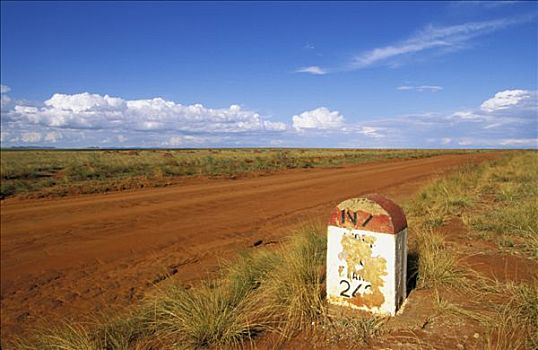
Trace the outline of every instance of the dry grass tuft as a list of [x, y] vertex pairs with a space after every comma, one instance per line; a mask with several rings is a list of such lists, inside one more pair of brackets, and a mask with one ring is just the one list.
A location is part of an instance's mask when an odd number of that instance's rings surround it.
[[[118, 349], [237, 348], [252, 347], [256, 335], [261, 332], [273, 332], [279, 335], [282, 342], [303, 330], [321, 331], [312, 339], [332, 343], [362, 344], [382, 333], [383, 319], [372, 316], [350, 317], [329, 317], [324, 303], [323, 276], [326, 249], [325, 224], [306, 225], [294, 231], [287, 244], [274, 248], [257, 249], [224, 266], [219, 277], [189, 289], [176, 285], [159, 291], [132, 312], [113, 319], [97, 321], [92, 324], [66, 324], [38, 334], [32, 341], [19, 341], [15, 346], [24, 349]], [[505, 283], [485, 278], [462, 269], [457, 253], [447, 245], [444, 237], [434, 229], [444, 224], [449, 217], [461, 216], [473, 231], [500, 242], [512, 240], [514, 249], [537, 255], [538, 180], [537, 151], [511, 156], [496, 162], [479, 166], [467, 166], [453, 176], [441, 179], [426, 187], [407, 208], [411, 240], [417, 257], [415, 269], [418, 288], [457, 288], [475, 301], [487, 306], [477, 312], [436, 296], [437, 312], [477, 321], [487, 329], [483, 344], [484, 350], [538, 348], [538, 282], [526, 284]], [[291, 161], [279, 154], [278, 160], [285, 163]], [[417, 338], [416, 343], [425, 345]]]
[[172, 285], [162, 289], [149, 298], [133, 313], [123, 315], [120, 319], [98, 321], [94, 324], [67, 325], [37, 335], [27, 346], [20, 342], [21, 348], [56, 349], [121, 349], [180, 348], [193, 349], [202, 347], [237, 348], [252, 346], [253, 337], [262, 331], [277, 332], [284, 340], [301, 330], [305, 329], [324, 315], [322, 296], [322, 273], [325, 260], [325, 226], [320, 224], [309, 224], [297, 229], [286, 246], [271, 250], [261, 250], [251, 254], [243, 254], [235, 261], [224, 265], [220, 278], [204, 281], [201, 285], [188, 289], [178, 285]]
[[70, 324], [66, 322], [66, 323], [48, 330], [39, 330], [32, 340], [22, 339], [15, 340], [14, 347], [20, 349], [57, 350], [94, 350], [99, 348], [99, 344], [84, 325], [80, 324]]
[[301, 228], [297, 234], [293, 236], [289, 245], [276, 253], [283, 259], [272, 270], [264, 281], [257, 296], [260, 305], [265, 305], [268, 319], [278, 328], [280, 334], [286, 338], [305, 328], [322, 315], [324, 310], [321, 286], [322, 282], [321, 273], [325, 264], [326, 250], [326, 241], [323, 233], [325, 228], [320, 225], [309, 225]]
[[483, 349], [492, 350], [508, 349], [506, 350], [533, 349], [538, 348], [538, 280], [530, 284], [515, 284], [511, 283], [503, 284], [497, 283], [497, 291], [491, 293], [501, 294], [507, 301], [496, 307], [494, 316], [489, 323]]
[[418, 256], [417, 267], [417, 288], [436, 288], [442, 286], [446, 286], [459, 287], [465, 279], [465, 273], [458, 265], [457, 257], [453, 252], [446, 248], [445, 240], [442, 236], [431, 230], [417, 232], [416, 241], [416, 246]]
[[357, 345], [363, 345], [367, 344], [376, 337], [383, 333], [383, 325], [387, 319], [382, 317], [365, 313], [360, 313], [352, 316], [343, 314], [332, 317], [327, 316], [321, 320], [320, 324], [316, 326], [314, 336], [316, 343], [347, 345], [353, 347]]
[[251, 299], [247, 296], [240, 298], [228, 292], [225, 288], [208, 285], [204, 285], [198, 288], [189, 290], [176, 286], [170, 287], [154, 300], [153, 309], [154, 320], [152, 325], [156, 330], [156, 336], [175, 340], [175, 345], [180, 345], [192, 348], [211, 346], [236, 347], [251, 340], [252, 336], [264, 326], [256, 321], [256, 308]]
[[517, 156], [506, 158], [485, 169], [482, 182], [479, 187], [479, 194], [488, 201], [479, 206], [477, 211], [464, 216], [464, 221], [474, 233], [483, 238], [497, 242], [500, 248], [506, 251], [522, 253], [532, 258], [538, 258], [538, 206], [538, 152], [528, 152]]

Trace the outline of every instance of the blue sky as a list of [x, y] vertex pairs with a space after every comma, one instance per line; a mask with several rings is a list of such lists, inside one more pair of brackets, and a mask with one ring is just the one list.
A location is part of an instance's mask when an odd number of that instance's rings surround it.
[[114, 2], [35, 2], [1, 1], [2, 146], [107, 147], [407, 147], [427, 148], [538, 147], [538, 2]]

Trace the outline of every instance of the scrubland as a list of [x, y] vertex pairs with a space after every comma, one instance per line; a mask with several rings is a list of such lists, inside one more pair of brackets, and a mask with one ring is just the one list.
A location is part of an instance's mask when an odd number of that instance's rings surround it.
[[449, 153], [465, 153], [477, 151], [433, 150], [354, 150], [332, 149], [177, 149], [173, 150], [1, 150], [1, 183], [0, 198], [17, 195], [29, 197], [64, 196], [70, 194], [84, 194], [163, 186], [169, 185], [180, 178], [191, 176], [223, 176], [234, 177], [247, 174], [264, 174], [282, 169], [322, 167], [333, 167], [379, 160], [420, 158]]
[[[185, 286], [173, 281], [159, 286], [139, 305], [130, 308], [122, 314], [94, 316], [85, 323], [61, 323], [52, 328], [37, 330], [32, 339], [20, 339], [13, 347], [31, 349], [150, 349], [243, 348], [296, 348], [297, 342], [315, 348], [362, 347], [422, 348], [531, 349], [538, 347], [538, 283], [536, 276], [538, 253], [538, 151], [507, 153], [490, 162], [460, 168], [449, 175], [435, 180], [404, 205], [409, 225], [408, 304], [398, 317], [386, 318], [364, 314], [348, 315], [330, 313], [324, 300], [325, 223], [307, 223], [294, 229], [286, 242], [245, 253], [223, 265], [217, 276], [211, 276], [194, 286]], [[515, 272], [510, 264], [515, 261], [528, 267], [529, 274]], [[489, 264], [474, 264], [476, 258], [488, 258]], [[503, 258], [507, 265], [496, 269], [496, 260]]]
[[[427, 186], [407, 207], [411, 236], [411, 253], [417, 256], [416, 272], [417, 288], [431, 288], [434, 292], [436, 313], [431, 319], [441, 318], [457, 320], [461, 326], [467, 321], [474, 325], [480, 340], [472, 344], [471, 348], [488, 349], [532, 349], [538, 346], [538, 218], [538, 153], [534, 151], [508, 155], [477, 167], [464, 167], [451, 176], [440, 179]], [[527, 266], [527, 272], [518, 270], [518, 266]], [[482, 261], [482, 255], [491, 258]]]

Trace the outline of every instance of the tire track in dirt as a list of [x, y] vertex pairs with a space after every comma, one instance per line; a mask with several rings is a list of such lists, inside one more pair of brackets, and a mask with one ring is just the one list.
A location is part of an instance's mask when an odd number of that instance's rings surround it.
[[124, 306], [135, 301], [169, 270], [182, 281], [195, 280], [215, 267], [221, 259], [228, 257], [258, 240], [277, 241], [287, 233], [287, 228], [309, 217], [324, 217], [330, 208], [343, 199], [375, 191], [390, 194], [397, 199], [403, 199], [417, 188], [417, 182], [467, 162], [474, 162], [492, 158], [494, 153], [467, 155], [446, 155], [423, 159], [388, 161], [341, 168], [292, 170], [269, 176], [231, 180], [220, 179], [156, 189], [47, 200], [28, 200], [8, 199], [1, 203], [1, 281], [2, 337], [23, 333], [41, 320], [67, 316], [78, 317], [84, 313], [106, 309], [111, 305]]

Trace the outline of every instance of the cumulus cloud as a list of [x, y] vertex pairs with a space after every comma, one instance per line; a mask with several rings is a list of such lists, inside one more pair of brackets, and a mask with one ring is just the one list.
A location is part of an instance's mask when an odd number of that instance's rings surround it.
[[47, 132], [44, 137], [44, 139], [45, 141], [55, 143], [62, 138], [62, 134], [59, 132], [53, 131], [51, 132]]
[[10, 87], [6, 85], [0, 84], [0, 111], [3, 112], [7, 111], [11, 106], [12, 100], [7, 94], [10, 90], [11, 91]]
[[426, 91], [433, 92], [442, 91], [443, 87], [436, 85], [422, 85], [416, 86], [405, 85], [397, 87], [397, 90], [404, 91], [414, 90], [415, 91], [422, 92]]
[[296, 130], [300, 131], [306, 129], [315, 129], [320, 130], [337, 129], [342, 128], [344, 123], [344, 117], [337, 111], [331, 111], [325, 107], [320, 107], [313, 110], [303, 112], [298, 115], [294, 115], [292, 118], [293, 126]]
[[415, 144], [420, 147], [420, 142], [424, 141], [431, 145], [443, 146], [476, 147], [536, 147], [536, 136], [538, 132], [538, 99], [536, 91], [518, 89], [512, 90], [499, 91], [473, 109], [456, 111], [444, 114], [438, 113], [428, 113], [416, 115], [410, 115], [371, 121], [367, 123], [371, 127], [383, 128], [384, 139], [393, 142], [395, 147]]
[[104, 95], [85, 93], [71, 95], [61, 94], [55, 94], [40, 107], [20, 105], [16, 105], [10, 114], [12, 118], [43, 126], [70, 129], [109, 129], [118, 128], [124, 130], [153, 131], [162, 130], [188, 132], [215, 132], [230, 133], [253, 132], [279, 132], [286, 130], [286, 124], [279, 122], [273, 122], [266, 120], [256, 112], [244, 109], [237, 105], [232, 105], [227, 108], [211, 109], [200, 104], [188, 105], [183, 105], [160, 98], [132, 100], [125, 100], [121, 98]]
[[327, 74], [327, 71], [324, 69], [318, 66], [309, 66], [307, 67], [303, 67], [296, 70], [297, 73], [307, 73], [315, 75], [322, 75]]
[[170, 137], [162, 143], [162, 146], [169, 146], [173, 147], [189, 145], [202, 145], [213, 144], [219, 141], [223, 139], [218, 136], [206, 136], [208, 137], [202, 136], [186, 135], [178, 136], [180, 135], [175, 135]]
[[169, 138], [167, 144], [173, 146], [177, 146], [182, 144], [183, 142], [183, 138], [179, 136], [173, 136]]
[[116, 138], [118, 142], [122, 143], [128, 140], [128, 137], [127, 137], [123, 135], [117, 135]]
[[41, 141], [42, 137], [42, 136], [40, 133], [36, 132], [26, 132], [21, 134], [21, 140], [26, 143], [33, 143]]
[[336, 110], [323, 106], [291, 116], [289, 124], [269, 120], [256, 112], [237, 105], [221, 108], [210, 108], [200, 104], [184, 105], [160, 98], [131, 100], [103, 95], [85, 93], [72, 95], [56, 94], [39, 105], [32, 105], [15, 100], [10, 103], [7, 111], [2, 110], [1, 127], [1, 141], [3, 147], [33, 145], [46, 145], [60, 147], [118, 146], [127, 147], [246, 147], [274, 146], [301, 147], [307, 146], [324, 147], [482, 147], [527, 147], [536, 148], [536, 137], [538, 129], [538, 98], [536, 90], [513, 89], [496, 92], [476, 103], [476, 107], [447, 113], [426, 113], [373, 119], [349, 120]]
[[[158, 97], [147, 99], [129, 99], [85, 92], [77, 94], [53, 94], [49, 99], [38, 104], [32, 104], [18, 100], [9, 100], [8, 104], [2, 104], [1, 122], [2, 130], [2, 144], [6, 147], [32, 143], [62, 147], [116, 146], [131, 147], [149, 147], [172, 146], [181, 141], [182, 147], [215, 145], [220, 141], [234, 145], [254, 146], [258, 144], [269, 145], [270, 140], [277, 135], [285, 133], [290, 129], [288, 124], [265, 117], [254, 111], [235, 104], [222, 108], [212, 108], [199, 104], [185, 105]], [[9, 97], [2, 94], [2, 101]]]
[[8, 107], [8, 106], [12, 101], [10, 97], [6, 95], [2, 94], [1, 96], [0, 94], [0, 102], [2, 110], [3, 112], [4, 110], [4, 109]]
[[498, 92], [491, 98], [485, 101], [481, 105], [481, 110], [487, 112], [492, 112], [509, 109], [526, 110], [536, 110], [538, 106], [538, 91], [518, 90], [506, 90], [504, 91]]
[[[339, 135], [344, 138], [349, 138], [365, 140], [366, 139], [380, 139], [385, 137], [385, 127], [370, 125], [370, 123], [352, 122], [346, 122], [345, 118], [340, 112], [331, 110], [326, 107], [320, 107], [315, 109], [303, 112], [292, 117], [292, 127], [304, 137], [308, 136], [317, 137], [334, 137], [334, 135]], [[343, 146], [348, 148], [348, 145]]]

